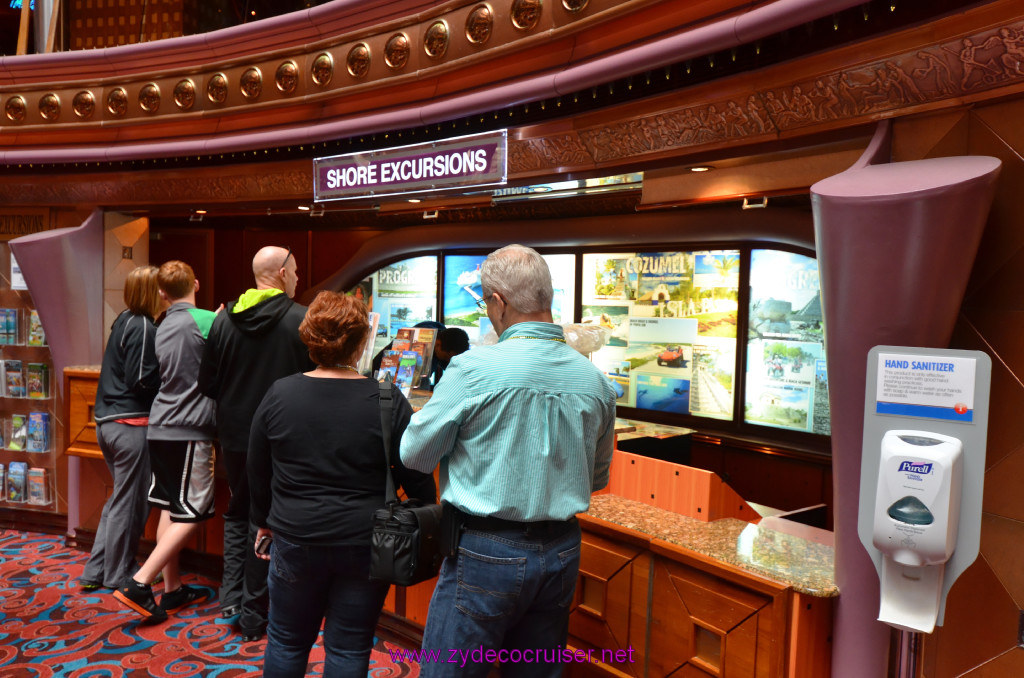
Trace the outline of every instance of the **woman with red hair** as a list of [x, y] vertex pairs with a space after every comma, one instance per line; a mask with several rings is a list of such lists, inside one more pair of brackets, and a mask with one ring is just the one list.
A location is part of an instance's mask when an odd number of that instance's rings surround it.
[[[263, 537], [273, 538], [269, 554], [260, 556], [271, 560], [268, 582], [270, 605], [263, 676], [275, 678], [300, 677], [306, 674], [309, 653], [323, 621], [325, 658], [323, 676], [366, 676], [377, 622], [389, 585], [368, 579], [372, 513], [384, 503], [386, 463], [381, 426], [378, 382], [360, 375], [355, 367], [370, 333], [366, 306], [354, 297], [323, 290], [310, 305], [299, 332], [317, 369], [280, 379], [270, 388], [255, 414], [251, 431], [248, 466], [253, 522], [258, 526], [257, 545]], [[407, 469], [398, 460], [398, 444], [413, 412], [407, 400], [395, 388], [391, 436], [394, 479], [410, 497], [434, 504], [437, 491], [432, 476]]]

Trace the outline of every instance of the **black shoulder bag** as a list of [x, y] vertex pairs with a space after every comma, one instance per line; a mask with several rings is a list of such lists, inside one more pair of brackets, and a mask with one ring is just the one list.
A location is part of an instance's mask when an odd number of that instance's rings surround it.
[[395, 489], [391, 465], [392, 383], [385, 381], [380, 383], [380, 399], [381, 419], [386, 465], [385, 506], [373, 513], [371, 548], [370, 578], [404, 586], [420, 583], [437, 575], [443, 558], [440, 540], [442, 509], [440, 504], [425, 505], [418, 498], [399, 502]]

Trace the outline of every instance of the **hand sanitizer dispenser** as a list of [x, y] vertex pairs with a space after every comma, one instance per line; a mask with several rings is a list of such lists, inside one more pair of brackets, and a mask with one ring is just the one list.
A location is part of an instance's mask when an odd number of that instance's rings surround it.
[[892, 430], [885, 433], [882, 442], [874, 514], [873, 544], [883, 555], [879, 620], [905, 630], [931, 633], [934, 629], [941, 599], [945, 563], [950, 559], [956, 546], [963, 470], [963, 447], [961, 441], [949, 436], [924, 431]]

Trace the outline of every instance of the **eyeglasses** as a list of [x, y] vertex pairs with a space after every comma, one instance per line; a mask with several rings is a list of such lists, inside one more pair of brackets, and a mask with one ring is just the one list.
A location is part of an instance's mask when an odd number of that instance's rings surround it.
[[487, 310], [487, 302], [490, 298], [495, 297], [504, 304], [508, 304], [499, 294], [495, 292], [491, 292], [491, 293], [481, 298], [476, 300], [475, 302], [479, 309], [483, 310]]
[[286, 255], [283, 260], [279, 268], [285, 268], [286, 265], [288, 261], [292, 254], [292, 250], [290, 246], [289, 248], [288, 246]]

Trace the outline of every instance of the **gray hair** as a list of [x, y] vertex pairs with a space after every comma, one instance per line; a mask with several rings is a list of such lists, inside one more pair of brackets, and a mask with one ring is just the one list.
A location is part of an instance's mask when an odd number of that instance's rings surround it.
[[551, 310], [553, 291], [551, 275], [547, 262], [534, 249], [513, 243], [489, 254], [481, 266], [481, 284], [485, 299], [495, 292], [500, 294], [512, 308], [522, 313], [535, 313]]

